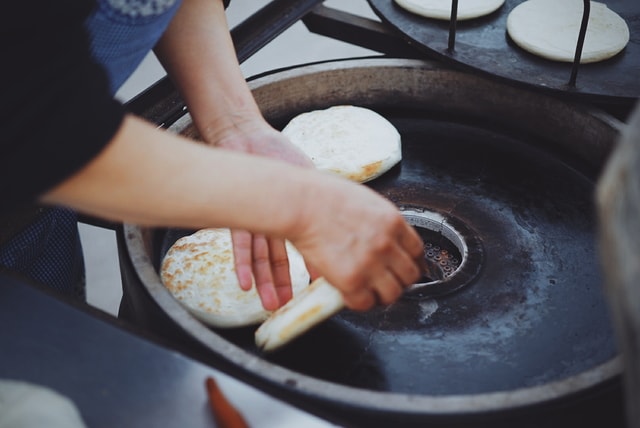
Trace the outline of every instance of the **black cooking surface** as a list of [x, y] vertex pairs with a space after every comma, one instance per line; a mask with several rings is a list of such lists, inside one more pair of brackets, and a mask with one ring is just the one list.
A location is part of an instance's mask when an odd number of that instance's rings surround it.
[[507, 15], [523, 0], [506, 0], [504, 5], [491, 15], [474, 20], [457, 22], [455, 52], [448, 51], [449, 23], [419, 16], [402, 9], [392, 0], [368, 0], [372, 8], [382, 21], [390, 25], [412, 44], [432, 57], [515, 82], [540, 90], [556, 92], [594, 101], [626, 102], [640, 97], [640, 10], [640, 2], [632, 0], [607, 0], [603, 2], [620, 15], [627, 22], [630, 32], [630, 41], [625, 50], [615, 57], [603, 62], [591, 64], [584, 64], [579, 67], [575, 88], [568, 86], [571, 74], [572, 65], [543, 59], [522, 50], [511, 41], [506, 32]]
[[[346, 310], [274, 354], [262, 354], [253, 343], [255, 327], [215, 332], [241, 347], [272, 362], [319, 379], [371, 390], [430, 395], [470, 394], [508, 390], [544, 384], [582, 373], [612, 359], [616, 354], [609, 317], [600, 286], [602, 282], [595, 242], [595, 221], [592, 200], [594, 186], [592, 173], [562, 160], [564, 154], [553, 154], [527, 143], [534, 142], [545, 148], [544, 141], [527, 141], [528, 136], [516, 136], [509, 130], [486, 129], [486, 124], [465, 124], [424, 113], [387, 113], [403, 136], [403, 163], [369, 185], [403, 207], [418, 207], [442, 214], [451, 221], [463, 224], [480, 243], [479, 274], [466, 286], [452, 294], [436, 298], [406, 298], [389, 307], [361, 313]], [[166, 232], [159, 256], [186, 230]]]

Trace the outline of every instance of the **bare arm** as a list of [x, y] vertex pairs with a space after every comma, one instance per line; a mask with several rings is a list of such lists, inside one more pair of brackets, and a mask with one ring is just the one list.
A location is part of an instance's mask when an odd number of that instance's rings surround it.
[[201, 145], [159, 130], [137, 118], [128, 116], [115, 137], [102, 153], [79, 172], [45, 195], [44, 202], [65, 204], [87, 213], [120, 221], [151, 225], [198, 227], [234, 227], [291, 240], [308, 262], [344, 293], [346, 304], [355, 309], [367, 309], [377, 301], [388, 303], [394, 301], [405, 287], [419, 276], [419, 268], [415, 260], [422, 254], [422, 243], [416, 232], [404, 220], [394, 205], [368, 188], [315, 170], [286, 164], [278, 161]]
[[[284, 160], [290, 163], [312, 167], [311, 161], [264, 120], [242, 75], [231, 38], [221, 0], [184, 0], [180, 9], [155, 49], [159, 59], [178, 87], [189, 108], [195, 124], [205, 142], [212, 145]], [[242, 289], [250, 289], [254, 277], [264, 307], [272, 310], [288, 301], [292, 295], [288, 261], [284, 243], [281, 239], [234, 229], [232, 233], [236, 270]]]
[[234, 119], [241, 116], [260, 117], [259, 111], [240, 71], [221, 0], [184, 0], [183, 4], [155, 49], [157, 56], [178, 87], [187, 104], [193, 112], [195, 122], [205, 141], [216, 141], [220, 131], [234, 126]]
[[[155, 49], [159, 59], [178, 87], [190, 110], [196, 126], [207, 143], [283, 159], [293, 163], [312, 166], [311, 162], [277, 133], [267, 138], [267, 129], [274, 131], [264, 120], [239, 68], [221, 0], [185, 0], [181, 8]], [[258, 131], [267, 141], [249, 137]]]
[[[197, 227], [214, 226], [242, 227], [253, 226], [254, 231], [280, 235], [288, 226], [288, 215], [273, 201], [284, 185], [275, 178], [281, 175], [275, 171], [288, 165], [223, 149], [214, 149], [158, 129], [139, 118], [129, 115], [112, 141], [99, 156], [80, 172], [47, 195], [46, 201], [67, 204], [89, 213], [112, 219], [148, 225], [164, 225]], [[252, 213], [258, 205], [271, 214], [267, 223], [258, 215]], [[266, 182], [275, 184], [265, 190]]]

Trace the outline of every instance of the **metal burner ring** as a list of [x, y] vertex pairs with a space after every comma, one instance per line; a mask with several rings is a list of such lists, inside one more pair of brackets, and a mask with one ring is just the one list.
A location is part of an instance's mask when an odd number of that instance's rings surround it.
[[402, 214], [408, 223], [416, 229], [425, 242], [425, 253], [426, 271], [421, 279], [406, 290], [405, 297], [418, 298], [430, 297], [452, 293], [471, 283], [480, 271], [483, 254], [483, 250], [478, 236], [460, 220], [450, 215], [445, 215], [422, 208], [401, 206]]

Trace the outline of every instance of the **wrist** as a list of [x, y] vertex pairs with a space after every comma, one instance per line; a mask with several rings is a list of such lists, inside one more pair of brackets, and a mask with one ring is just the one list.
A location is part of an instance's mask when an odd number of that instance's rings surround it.
[[202, 141], [210, 145], [225, 147], [225, 142], [240, 135], [250, 135], [254, 133], [262, 131], [265, 127], [269, 127], [258, 111], [246, 110], [248, 111], [228, 109], [224, 114], [216, 115], [212, 115], [206, 118], [192, 114], [194, 125], [198, 132]]

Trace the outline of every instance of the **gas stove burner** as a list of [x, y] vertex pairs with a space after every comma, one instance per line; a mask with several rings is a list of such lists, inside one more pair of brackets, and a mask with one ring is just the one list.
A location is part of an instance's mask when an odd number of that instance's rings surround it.
[[402, 206], [401, 211], [407, 222], [417, 230], [424, 242], [424, 249], [425, 271], [422, 278], [410, 287], [404, 295], [408, 298], [424, 298], [449, 294], [471, 283], [480, 270], [483, 252], [480, 241], [476, 234], [459, 219], [422, 208]]

